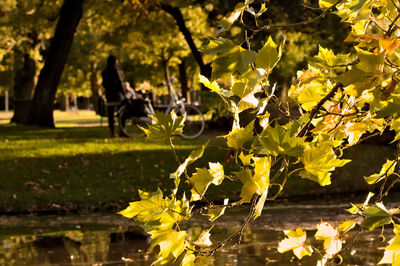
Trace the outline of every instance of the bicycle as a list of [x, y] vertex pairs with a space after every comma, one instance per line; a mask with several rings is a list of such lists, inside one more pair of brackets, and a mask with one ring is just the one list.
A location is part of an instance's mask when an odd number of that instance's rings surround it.
[[[133, 99], [133, 97], [127, 97], [118, 109], [117, 113], [120, 130], [128, 137], [132, 137], [140, 131], [137, 126], [138, 125], [144, 126], [151, 123], [151, 119], [146, 115], [154, 115], [155, 111], [148, 93], [142, 93], [142, 99]], [[204, 130], [205, 126], [205, 119], [200, 109], [193, 105], [186, 103], [185, 98], [179, 98], [175, 91], [171, 87], [171, 99], [165, 111], [166, 115], [167, 114], [174, 110], [177, 116], [181, 116], [186, 115], [183, 131], [181, 136], [186, 139], [194, 139], [200, 136]]]

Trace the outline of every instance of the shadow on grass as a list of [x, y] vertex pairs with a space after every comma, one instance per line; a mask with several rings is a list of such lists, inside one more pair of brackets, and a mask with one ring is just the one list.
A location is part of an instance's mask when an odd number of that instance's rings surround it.
[[109, 137], [109, 133], [108, 128], [102, 127], [73, 127], [45, 128], [33, 126], [29, 126], [8, 124], [9, 125], [0, 125], [0, 138], [15, 139], [46, 139], [50, 138], [63, 139], [73, 139], [77, 141], [87, 139], [103, 139]]
[[[4, 203], [0, 208], [1, 212], [57, 209], [58, 208], [76, 209], [81, 207], [102, 209], [114, 206], [115, 211], [123, 207], [130, 201], [138, 199], [138, 189], [149, 191], [154, 191], [159, 187], [168, 192], [173, 183], [169, 176], [178, 166], [171, 151], [167, 149], [148, 149], [119, 152], [113, 150], [97, 153], [83, 153], [69, 156], [25, 157], [4, 158], [0, 165], [0, 201]], [[207, 167], [209, 161], [215, 161], [224, 156], [223, 151], [215, 150], [208, 153], [207, 157], [201, 160], [191, 167], [191, 172], [196, 167]], [[192, 150], [191, 146], [183, 146], [177, 152], [182, 161]], [[218, 191], [213, 197], [217, 197], [222, 191]]]

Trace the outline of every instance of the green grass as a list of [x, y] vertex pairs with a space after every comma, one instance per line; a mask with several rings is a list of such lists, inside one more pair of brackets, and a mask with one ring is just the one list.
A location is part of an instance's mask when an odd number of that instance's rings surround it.
[[[168, 144], [157, 144], [149, 142], [143, 137], [131, 138], [109, 138], [108, 127], [87, 127], [88, 122], [99, 121], [99, 117], [86, 114], [82, 116], [56, 113], [56, 129], [47, 129], [28, 126], [21, 126], [6, 124], [0, 125], [0, 199], [2, 203], [0, 211], [46, 210], [64, 208], [70, 209], [85, 208], [89, 211], [98, 208], [102, 209], [114, 206], [118, 209], [129, 201], [137, 199], [137, 189], [154, 190], [160, 186], [168, 188], [172, 183], [168, 175], [178, 167]], [[182, 160], [194, 149], [199, 147], [205, 143], [207, 139], [187, 140], [177, 137], [175, 141], [178, 154]], [[223, 157], [223, 151], [211, 148], [207, 158], [197, 164], [198, 167], [205, 166], [205, 161], [215, 161], [217, 157]], [[80, 127], [64, 127], [64, 125], [80, 125]]]
[[[149, 143], [144, 137], [130, 138], [109, 138], [107, 125], [99, 126], [100, 118], [90, 111], [81, 111], [77, 113], [55, 112], [56, 129], [48, 129], [26, 126], [20, 126], [3, 123], [10, 114], [0, 113], [0, 203], [0, 212], [12, 212], [46, 210], [77, 210], [89, 212], [100, 210], [116, 211], [126, 206], [129, 201], [138, 199], [137, 189], [152, 191], [160, 187], [167, 191], [173, 185], [168, 175], [175, 171], [178, 166], [168, 144]], [[324, 187], [296, 176], [291, 177], [282, 195], [287, 197], [296, 196], [312, 196], [335, 193], [351, 193], [370, 189], [362, 177], [378, 171], [387, 157], [394, 154], [394, 148], [376, 145], [362, 145], [345, 152], [344, 157], [354, 160], [342, 168], [337, 169], [332, 178], [332, 185]], [[228, 167], [226, 161], [226, 150], [219, 148], [224, 145], [222, 139], [213, 138], [203, 158], [190, 167], [191, 172], [197, 167], [207, 167], [209, 162], [223, 162], [227, 174], [232, 166]], [[220, 187], [210, 186], [207, 197], [212, 200], [221, 200], [225, 197], [239, 199], [241, 183], [237, 182], [225, 181]], [[181, 162], [194, 149], [198, 148], [206, 142], [208, 138], [216, 135], [207, 133], [198, 140], [186, 140], [178, 137], [174, 140]]]

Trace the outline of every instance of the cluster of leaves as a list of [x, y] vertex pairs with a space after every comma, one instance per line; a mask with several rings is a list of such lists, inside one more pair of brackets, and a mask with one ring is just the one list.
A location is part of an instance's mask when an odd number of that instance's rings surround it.
[[[324, 186], [331, 184], [331, 172], [351, 161], [339, 158], [343, 150], [359, 143], [369, 136], [382, 133], [388, 127], [396, 132], [396, 140], [400, 138], [399, 108], [400, 92], [398, 73], [400, 69], [400, 59], [396, 50], [398, 46], [398, 20], [400, 16], [400, 5], [395, 1], [373, 0], [319, 0], [323, 14], [333, 12], [352, 27], [352, 32], [346, 41], [352, 42], [354, 48], [347, 53], [337, 54], [321, 46], [317, 55], [309, 59], [308, 68], [298, 72], [298, 78], [289, 91], [290, 103], [300, 106], [300, 116], [292, 116], [287, 102], [283, 102], [274, 94], [276, 85], [270, 84], [268, 77], [281, 58], [282, 46], [275, 43], [271, 37], [267, 38], [264, 46], [258, 51], [251, 51], [251, 36], [245, 40], [248, 50], [225, 38], [212, 38], [202, 52], [214, 55], [211, 80], [200, 75], [200, 82], [223, 99], [232, 112], [234, 119], [232, 129], [225, 137], [227, 147], [234, 155], [234, 171], [228, 174], [221, 163], [211, 162], [207, 168], [199, 168], [190, 174], [187, 167], [203, 155], [206, 147], [191, 153], [182, 164], [175, 152], [179, 167], [171, 176], [175, 186], [170, 195], [165, 196], [160, 190], [154, 193], [140, 192], [142, 200], [134, 202], [120, 213], [130, 218], [134, 217], [152, 237], [151, 249], [160, 246], [156, 264], [177, 263], [192, 265], [198, 256], [212, 254], [230, 241], [240, 241], [244, 227], [252, 220], [260, 216], [266, 201], [275, 199], [283, 190], [288, 179], [296, 175]], [[354, 215], [354, 219], [343, 221], [335, 226], [327, 222], [318, 223], [315, 238], [322, 241], [323, 251], [316, 252], [321, 256], [317, 265], [327, 265], [332, 259], [340, 258], [340, 253], [354, 242], [355, 238], [363, 228], [371, 230], [393, 223], [396, 236], [390, 240], [380, 263], [398, 264], [400, 209], [386, 209], [383, 199], [400, 179], [397, 169], [398, 156], [383, 165], [380, 172], [364, 178], [368, 184], [380, 184], [380, 193], [376, 195], [370, 193], [363, 204], [353, 204], [348, 211]], [[215, 244], [211, 242], [212, 224], [227, 208], [247, 203], [251, 204], [249, 214], [238, 232]], [[174, 152], [172, 138], [179, 133], [184, 120], [173, 114], [169, 116], [159, 113], [152, 117], [153, 123], [145, 132], [150, 140], [169, 141]], [[240, 200], [217, 205], [207, 200], [207, 191], [210, 185], [218, 186], [227, 179], [241, 181]], [[306, 233], [301, 228], [284, 231], [287, 238], [280, 242], [278, 252], [286, 252], [292, 250], [299, 259], [306, 255], [311, 255], [316, 248], [308, 245]], [[209, 216], [211, 226], [194, 239], [179, 228], [181, 223], [189, 219], [196, 214]], [[268, 9], [263, 5], [259, 12], [251, 8], [252, 1], [244, 1], [221, 22], [227, 29], [246, 12], [259, 16]], [[267, 105], [273, 105], [285, 115], [285, 119], [271, 119], [267, 109]], [[242, 111], [251, 111], [254, 119], [245, 125], [239, 118]], [[180, 183], [182, 178], [191, 188], [189, 198]], [[341, 243], [350, 231], [355, 232], [345, 248]], [[228, 78], [230, 85], [229, 89], [221, 87], [218, 81]], [[268, 24], [254, 31], [269, 30]], [[278, 187], [278, 191], [271, 195], [271, 187]], [[203, 207], [194, 208], [199, 201]]]

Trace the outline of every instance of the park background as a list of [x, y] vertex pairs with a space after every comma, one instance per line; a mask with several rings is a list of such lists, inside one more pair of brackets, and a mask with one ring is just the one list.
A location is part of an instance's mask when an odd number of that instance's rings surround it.
[[[200, 86], [198, 74], [209, 75], [212, 58], [200, 52], [210, 38], [218, 34], [239, 42], [243, 39], [243, 32], [236, 24], [228, 32], [221, 32], [217, 22], [232, 9], [237, 1], [220, 0], [186, 1], [109, 1], [103, 0], [71, 1], [36, 0], [30, 1], [5, 0], [0, 3], [0, 108], [0, 197], [2, 217], [18, 217], [22, 215], [54, 215], [62, 217], [100, 213], [95, 219], [115, 213], [125, 207], [130, 201], [138, 199], [138, 189], [153, 190], [164, 184], [170, 173], [176, 170], [176, 165], [170, 153], [168, 145], [154, 144], [141, 137], [128, 139], [122, 138], [110, 138], [106, 123], [98, 114], [98, 97], [103, 93], [100, 74], [110, 53], [118, 57], [124, 78], [133, 88], [153, 91], [155, 105], [167, 104], [169, 97], [167, 83], [171, 83], [188, 101], [200, 105], [207, 118], [206, 132], [196, 140], [175, 139], [178, 153], [182, 158], [211, 138], [210, 152], [191, 167], [200, 166], [209, 161], [228, 160], [222, 139], [214, 137], [227, 134], [232, 120], [222, 102]], [[387, 156], [394, 152], [394, 146], [387, 141], [387, 136], [376, 137], [356, 148], [347, 150], [344, 156], [354, 160], [334, 173], [333, 184], [327, 189], [298, 178], [291, 181], [278, 203], [285, 203], [319, 197], [325, 201], [342, 203], [346, 199], [369, 190], [362, 177], [377, 172]], [[272, 32], [273, 39], [285, 41], [282, 61], [270, 77], [272, 83], [277, 82], [281, 97], [286, 97], [288, 89], [296, 76], [296, 71], [307, 66], [306, 55], [315, 55], [320, 45], [336, 51], [346, 49], [345, 39], [350, 30], [335, 15], [328, 15], [319, 22], [306, 26]], [[44, 221], [40, 219], [31, 227], [16, 219], [15, 224], [3, 218], [3, 242], [11, 243], [12, 248], [1, 247], [2, 255], [0, 262], [21, 262], [26, 255], [38, 259], [36, 243], [44, 236], [37, 233], [37, 225]], [[308, 6], [315, 6], [318, 1], [269, 0], [264, 2], [268, 4], [269, 14], [263, 22], [289, 23], [293, 21], [302, 21], [320, 14]], [[229, 183], [211, 192], [211, 200], [220, 201], [224, 198], [223, 191], [229, 191], [231, 198], [239, 197], [240, 186]], [[54, 239], [65, 245], [70, 240], [84, 243], [85, 237], [75, 231], [64, 233], [57, 227]], [[106, 225], [113, 230], [111, 238], [124, 238], [133, 225], [127, 222], [116, 227], [114, 218]], [[61, 19], [71, 19], [70, 24], [64, 25], [64, 36], [54, 35]], [[92, 264], [105, 257], [104, 247], [95, 251], [104, 255], [88, 259]], [[261, 36], [252, 42], [261, 48], [265, 38]], [[22, 71], [27, 60], [25, 54], [35, 66]], [[98, 234], [99, 239], [107, 238], [104, 245], [110, 244], [109, 234]], [[45, 263], [51, 263], [52, 257], [43, 254]], [[62, 44], [57, 45], [58, 38], [66, 38]], [[24, 254], [17, 253], [22, 246], [26, 249]], [[67, 222], [68, 226], [75, 227], [74, 220]], [[33, 79], [21, 83], [27, 75]], [[53, 54], [57, 60], [48, 60]], [[76, 247], [66, 253], [76, 252]], [[69, 42], [71, 47], [62, 46]]]

